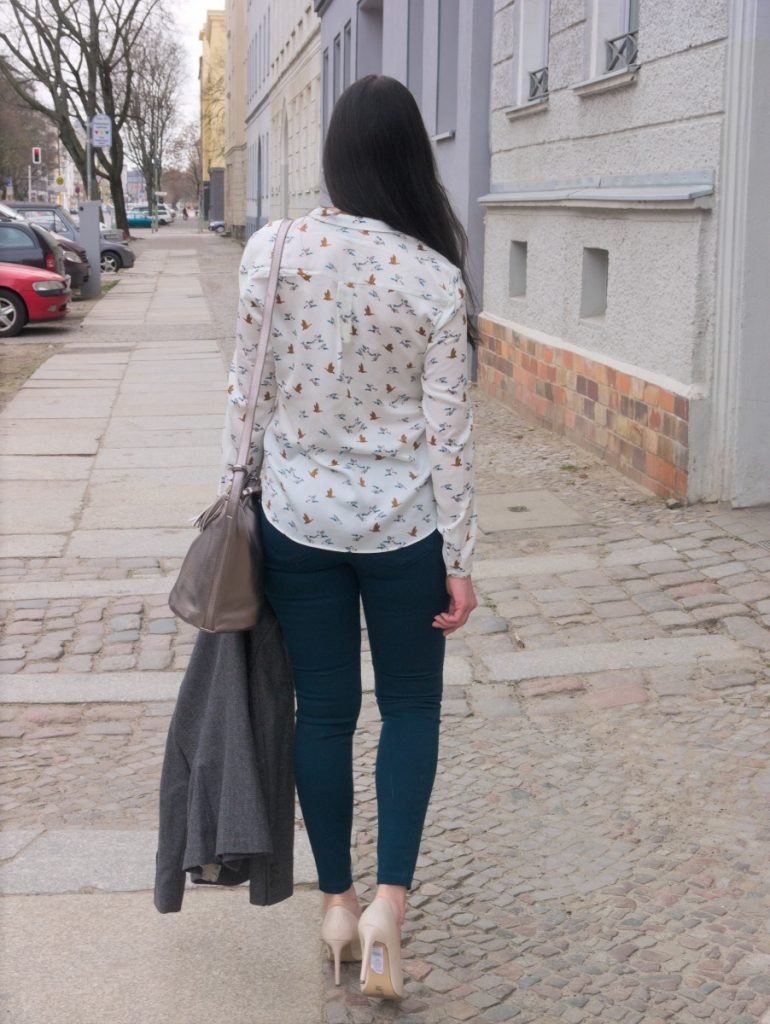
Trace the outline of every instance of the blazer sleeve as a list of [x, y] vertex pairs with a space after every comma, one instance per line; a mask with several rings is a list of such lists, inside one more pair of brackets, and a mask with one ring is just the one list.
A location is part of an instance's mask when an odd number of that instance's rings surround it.
[[172, 729], [168, 733], [161, 775], [159, 795], [159, 826], [154, 889], [154, 904], [160, 913], [177, 912], [181, 910], [187, 876], [183, 866], [187, 834], [187, 809], [190, 772], [188, 763]]

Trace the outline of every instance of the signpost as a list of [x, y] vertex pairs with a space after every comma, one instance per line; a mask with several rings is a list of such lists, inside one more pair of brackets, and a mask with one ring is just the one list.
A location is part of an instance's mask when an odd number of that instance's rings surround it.
[[87, 179], [87, 197], [90, 201], [92, 193], [92, 149], [97, 148], [110, 148], [112, 144], [112, 121], [108, 115], [96, 114], [91, 119], [87, 136], [86, 147]]

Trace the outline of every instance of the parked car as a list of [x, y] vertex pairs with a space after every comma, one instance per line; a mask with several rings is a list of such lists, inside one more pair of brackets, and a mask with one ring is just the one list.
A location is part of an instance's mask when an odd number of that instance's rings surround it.
[[163, 223], [172, 223], [176, 217], [176, 210], [168, 204], [164, 203], [158, 203], [158, 209], [159, 221]]
[[128, 211], [127, 218], [129, 227], [152, 227], [152, 218], [148, 207], [145, 205], [143, 206], [137, 206]]
[[[108, 241], [101, 237], [100, 244], [101, 272], [117, 272], [124, 268], [129, 268], [133, 266], [135, 261], [135, 255], [129, 246], [123, 242]], [[0, 202], [0, 219], [27, 220], [19, 212], [6, 204]], [[89, 263], [85, 249], [76, 242], [69, 243], [70, 250], [78, 253], [84, 262]], [[55, 232], [51, 232], [64, 249], [64, 237]], [[77, 273], [73, 277], [72, 288], [80, 287], [76, 282]], [[88, 279], [87, 275], [81, 283]]]
[[[79, 242], [79, 230], [77, 217], [58, 205], [51, 203], [36, 203], [24, 201], [11, 201], [5, 200], [4, 205], [23, 215], [28, 220], [40, 223], [50, 231], [55, 231], [75, 242]], [[123, 236], [120, 230], [107, 228], [105, 224], [100, 225], [101, 238], [110, 241], [123, 241]]]
[[0, 224], [0, 261], [8, 263], [20, 263], [57, 273], [61, 276], [65, 275], [64, 255], [62, 249], [51, 234], [39, 226], [20, 220], [1, 219]]
[[101, 268], [102, 272], [117, 272], [124, 268], [129, 268], [133, 266], [135, 261], [135, 255], [132, 249], [124, 243], [110, 242], [103, 240], [100, 244]]
[[[65, 275], [69, 275], [71, 282], [70, 286], [73, 291], [80, 289], [90, 278], [90, 266], [85, 248], [81, 245], [57, 234], [52, 234], [63, 251]], [[38, 225], [34, 223], [30, 225], [36, 231], [44, 230]]]
[[0, 262], [0, 339], [17, 335], [27, 323], [56, 320], [66, 317], [71, 294], [67, 281], [60, 275], [41, 269], [14, 263]]

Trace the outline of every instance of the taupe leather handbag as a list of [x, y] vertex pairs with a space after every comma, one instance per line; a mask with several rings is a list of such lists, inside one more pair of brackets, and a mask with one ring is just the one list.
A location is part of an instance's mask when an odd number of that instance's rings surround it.
[[257, 349], [232, 484], [229, 494], [223, 494], [194, 521], [201, 531], [191, 544], [169, 597], [169, 606], [178, 617], [204, 631], [212, 633], [248, 630], [256, 624], [264, 604], [263, 557], [258, 518], [259, 487], [252, 487], [243, 492], [248, 471], [247, 462], [261, 380], [270, 334], [282, 252], [285, 238], [292, 221], [285, 218], [280, 224], [274, 247]]

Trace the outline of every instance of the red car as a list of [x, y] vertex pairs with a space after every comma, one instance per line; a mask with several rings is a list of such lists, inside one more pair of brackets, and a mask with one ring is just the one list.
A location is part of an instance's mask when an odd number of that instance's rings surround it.
[[71, 295], [67, 282], [62, 276], [46, 270], [22, 264], [0, 262], [0, 338], [16, 336], [27, 323], [60, 319], [66, 315]]

